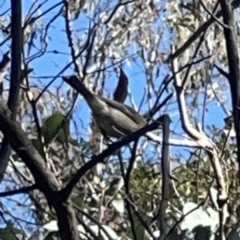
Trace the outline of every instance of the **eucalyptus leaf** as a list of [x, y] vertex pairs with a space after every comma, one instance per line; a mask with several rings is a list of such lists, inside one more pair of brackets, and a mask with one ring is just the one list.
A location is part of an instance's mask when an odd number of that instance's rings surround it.
[[16, 240], [18, 235], [22, 235], [23, 234], [21, 230], [14, 227], [10, 224], [4, 228], [0, 228], [0, 239], [3, 240]]
[[212, 220], [206, 212], [200, 207], [193, 211], [194, 212], [188, 213], [191, 211], [195, 208], [199, 206], [198, 205], [192, 202], [188, 202], [190, 203], [186, 203], [183, 207], [183, 214], [186, 215], [183, 222], [182, 221], [181, 226], [182, 230], [186, 230], [191, 231], [195, 228], [199, 226], [205, 227], [210, 226], [212, 226], [213, 223]]
[[58, 227], [57, 222], [56, 220], [53, 220], [47, 223], [48, 224], [43, 225], [43, 229], [47, 230], [49, 232], [57, 232], [58, 231]]
[[124, 212], [124, 200], [121, 198], [117, 198], [119, 199], [114, 199], [111, 203], [115, 209], [117, 211], [121, 214], [125, 213]]

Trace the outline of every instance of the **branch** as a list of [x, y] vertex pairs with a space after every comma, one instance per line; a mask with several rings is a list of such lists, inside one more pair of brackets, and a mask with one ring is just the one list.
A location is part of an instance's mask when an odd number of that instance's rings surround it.
[[[193, 139], [201, 142], [205, 142], [205, 145], [212, 149], [213, 145], [213, 144], [207, 136], [201, 132], [200, 132], [193, 127], [190, 122], [189, 119], [185, 102], [184, 90], [185, 90], [184, 82], [182, 81], [178, 72], [178, 67], [176, 58], [171, 58], [175, 60], [172, 61], [172, 68], [174, 77], [176, 93], [177, 95], [177, 100], [181, 118], [182, 127], [185, 132]], [[172, 46], [172, 52], [174, 51]]]
[[[91, 44], [95, 37], [96, 31], [96, 25], [94, 25], [89, 31], [88, 36], [86, 40], [82, 46], [80, 51], [76, 56], [76, 58], [78, 58], [82, 55], [85, 50], [89, 49]], [[46, 91], [60, 75], [64, 73], [73, 63], [73, 58], [63, 69], [59, 71], [53, 79], [45, 86], [41, 92], [37, 97], [35, 100], [37, 102], [42, 96]]]
[[224, 27], [228, 27], [220, 21], [214, 14], [215, 13], [211, 13], [205, 5], [202, 0], [199, 1], [205, 11], [217, 22], [220, 26], [224, 28]]
[[[229, 80], [232, 98], [233, 111], [236, 135], [237, 147], [238, 154], [237, 155], [237, 160], [240, 167], [240, 108], [240, 77], [239, 58], [239, 54], [236, 34], [235, 31], [235, 27], [233, 13], [233, 9], [231, 5], [228, 0], [220, 0], [223, 16], [223, 20], [224, 24], [228, 26], [224, 28], [224, 32], [226, 45], [227, 53], [229, 68], [229, 73], [230, 77]], [[225, 225], [227, 216], [227, 205], [226, 201], [221, 201], [222, 203], [220, 207], [221, 208], [220, 223], [220, 239], [225, 239], [225, 235], [224, 230]], [[240, 168], [238, 173], [240, 179]]]
[[[123, 165], [121, 169], [123, 178], [124, 178], [124, 182], [125, 192], [126, 196], [132, 199], [130, 195], [130, 183], [132, 171], [134, 169], [134, 165], [136, 158], [136, 154], [138, 141], [135, 141], [134, 144], [133, 148], [131, 152], [131, 157], [129, 161], [129, 164], [125, 175]], [[137, 240], [136, 226], [134, 220], [133, 214], [132, 214], [129, 202], [126, 198], [125, 200], [126, 206], [131, 229], [133, 237], [133, 240]]]
[[170, 115], [164, 115], [162, 116], [163, 128], [163, 136], [162, 157], [161, 161], [162, 177], [162, 197], [160, 205], [159, 224], [160, 224], [159, 228], [161, 233], [160, 240], [164, 240], [166, 236], [167, 232], [167, 226], [166, 221], [167, 217], [166, 214], [169, 197], [169, 193], [170, 179], [169, 175], [170, 175], [169, 153], [169, 146], [168, 142], [170, 133], [170, 124], [171, 120], [169, 116]]
[[[176, 58], [181, 54], [197, 39], [198, 39], [202, 32], [205, 32], [210, 26], [212, 24], [216, 21], [215, 20], [212, 16], [208, 21], [202, 24], [192, 35], [187, 41], [168, 58], [168, 60]], [[236, 0], [232, 2], [232, 6], [234, 10], [235, 9], [240, 6], [240, 0]], [[222, 16], [222, 12], [220, 9], [216, 14], [215, 16], [218, 18]], [[230, 0], [226, 0], [226, 3], [227, 1], [229, 5], [231, 5]]]
[[[146, 119], [151, 119], [155, 114], [157, 112], [164, 106], [166, 105], [169, 100], [172, 96], [172, 93], [170, 94], [160, 103], [159, 102], [162, 95], [167, 88], [170, 83], [174, 78], [174, 75], [170, 76], [170, 74], [168, 74], [164, 79], [159, 89], [160, 93], [159, 93], [151, 110], [150, 110], [144, 114], [143, 113], [143, 117], [148, 118]], [[198, 64], [205, 60], [210, 58], [213, 55], [208, 55], [208, 56], [200, 58], [200, 59], [193, 61], [190, 62], [192, 63], [187, 63], [187, 64], [179, 68], [179, 72], [181, 72], [186, 68], [188, 68], [193, 65]]]
[[8, 136], [8, 138], [13, 149], [19, 155], [30, 170], [34, 177], [35, 181], [38, 185], [40, 190], [44, 192], [48, 190], [57, 190], [57, 184], [56, 180], [53, 175], [50, 171], [46, 169], [46, 165], [42, 157], [34, 147], [23, 131], [21, 127], [17, 122], [12, 119], [12, 113], [8, 109], [3, 100], [0, 100], [0, 129], [4, 135]]
[[[227, 196], [224, 178], [220, 162], [220, 159], [218, 155], [219, 151], [216, 147], [214, 143], [206, 136], [204, 132], [199, 131], [192, 126], [189, 120], [184, 95], [184, 89], [183, 82], [180, 78], [179, 74], [180, 73], [176, 74], [177, 70], [177, 59], [175, 58], [172, 62], [172, 69], [175, 76], [175, 86], [177, 97], [178, 105], [180, 113], [182, 125], [185, 132], [191, 137], [197, 141], [199, 141], [207, 146], [206, 150], [210, 157], [210, 160], [215, 174], [216, 180], [218, 187], [218, 197], [219, 207], [222, 211], [219, 212], [220, 220], [220, 225], [222, 224], [224, 226], [227, 214]], [[220, 239], [225, 239], [224, 237], [223, 226], [221, 234], [222, 238]], [[174, 50], [172, 48], [172, 53]]]
[[30, 170], [35, 180], [37, 186], [39, 190], [43, 192], [48, 202], [49, 206], [53, 206], [56, 212], [58, 219], [58, 223], [61, 239], [78, 240], [79, 238], [79, 234], [75, 226], [77, 226], [76, 222], [76, 218], [71, 205], [67, 202], [65, 202], [61, 196], [61, 192], [58, 191], [58, 187], [57, 180], [51, 171], [48, 169], [44, 160], [37, 150], [34, 147], [31, 142], [27, 137], [21, 127], [17, 122], [12, 119], [12, 114], [2, 100], [0, 100], [0, 130], [7, 136], [12, 148], [18, 155]]
[[83, 176], [83, 175], [97, 164], [100, 163], [104, 163], [104, 159], [115, 152], [116, 150], [129, 143], [135, 140], [145, 134], [146, 132], [155, 130], [159, 125], [160, 124], [156, 121], [151, 124], [146, 126], [131, 134], [127, 136], [120, 141], [116, 142], [112, 144], [105, 150], [97, 156], [93, 156], [92, 159], [82, 166], [72, 178], [64, 189], [62, 189], [61, 193], [64, 199], [67, 199], [71, 193], [73, 189], [77, 183]]
[[65, 10], [64, 14], [65, 24], [67, 38], [68, 40], [68, 44], [70, 48], [71, 52], [72, 59], [74, 67], [75, 72], [79, 75], [79, 63], [77, 62], [76, 53], [74, 47], [73, 39], [72, 37], [71, 22], [70, 18], [71, 14], [69, 10], [69, 1], [65, 0], [67, 1], [64, 1]]
[[225, 71], [221, 68], [219, 67], [215, 64], [214, 65], [214, 66], [219, 72], [221, 74], [227, 79], [229, 80], [227, 81], [231, 81], [230, 78], [230, 74]]
[[9, 65], [10, 60], [9, 56], [9, 52], [7, 52], [3, 55], [2, 60], [0, 63], [0, 85], [1, 83], [0, 90], [0, 95], [2, 95], [3, 87], [3, 80], [6, 74], [8, 65]]
[[[209, 142], [202, 139], [197, 140], [185, 138], [181, 139], [178, 139], [170, 138], [168, 142], [169, 144], [169, 145], [181, 147], [189, 147], [194, 148], [192, 147], [199, 148], [203, 148], [205, 149], [209, 147]], [[158, 136], [155, 134], [151, 132], [149, 132], [145, 134], [150, 140], [159, 144], [162, 144], [163, 140], [162, 137]]]
[[[220, 1], [223, 13], [223, 17], [224, 23], [228, 25], [229, 26], [228, 28], [224, 28], [224, 33], [226, 41], [227, 54], [229, 67], [229, 77], [230, 75], [229, 82], [231, 91], [233, 108], [234, 117], [236, 134], [237, 135], [238, 157], [238, 162], [240, 166], [240, 131], [239, 133], [240, 127], [240, 75], [239, 60], [238, 51], [237, 40], [234, 29], [234, 24], [233, 13], [231, 7], [231, 3], [230, 5], [228, 1], [222, 0]], [[239, 175], [240, 177], [240, 172]]]
[[37, 185], [35, 184], [33, 184], [33, 185], [25, 187], [15, 190], [8, 191], [2, 192], [0, 192], [0, 197], [5, 197], [19, 194], [28, 193], [33, 190], [37, 189]]
[[[22, 9], [21, 0], [11, 0], [11, 34], [12, 38], [11, 49], [11, 66], [10, 87], [8, 101], [8, 106], [12, 113], [12, 118], [15, 119], [16, 117], [18, 105], [18, 101], [21, 81], [21, 57], [23, 48], [22, 39]], [[4, 135], [0, 152], [0, 182], [2, 181], [8, 164], [8, 160], [11, 154], [11, 148], [8, 139], [8, 137]]]
[[[131, 207], [134, 212], [137, 218], [144, 228], [147, 233], [151, 236], [153, 240], [155, 240], [155, 238], [149, 226], [149, 221], [146, 221], [146, 217], [145, 215], [145, 219], [141, 216], [139, 212], [139, 208], [134, 204], [134, 200], [132, 198], [130, 188], [130, 180], [132, 172], [135, 162], [138, 149], [137, 148], [138, 142], [137, 139], [134, 143], [133, 147], [131, 150], [131, 157], [129, 160], [127, 171], [125, 171], [125, 167], [123, 162], [123, 158], [119, 150], [118, 152], [118, 156], [120, 164], [121, 173], [124, 180], [125, 194], [126, 194], [125, 198], [125, 202], [129, 218], [129, 220], [133, 237], [133, 239], [137, 239], [137, 237], [134, 221], [133, 214], [131, 210]], [[146, 215], [145, 213], [145, 212], [141, 210], [143, 214]]]

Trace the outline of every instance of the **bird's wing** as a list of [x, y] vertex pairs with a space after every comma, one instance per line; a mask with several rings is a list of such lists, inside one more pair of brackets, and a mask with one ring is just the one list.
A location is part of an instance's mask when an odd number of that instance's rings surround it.
[[141, 124], [143, 126], [147, 124], [146, 120], [138, 113], [132, 108], [122, 103], [116, 102], [118, 101], [110, 100], [103, 97], [99, 96], [98, 97], [104, 101], [110, 106], [116, 109], [117, 109], [125, 114], [133, 121], [138, 124]]

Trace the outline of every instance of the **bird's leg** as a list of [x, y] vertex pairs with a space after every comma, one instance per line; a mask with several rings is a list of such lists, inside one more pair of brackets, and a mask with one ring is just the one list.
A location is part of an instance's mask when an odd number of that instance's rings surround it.
[[99, 128], [100, 131], [103, 137], [106, 142], [106, 144], [107, 146], [109, 142], [112, 143], [114, 142], [109, 138], [111, 137], [108, 137], [108, 136], [104, 130]]

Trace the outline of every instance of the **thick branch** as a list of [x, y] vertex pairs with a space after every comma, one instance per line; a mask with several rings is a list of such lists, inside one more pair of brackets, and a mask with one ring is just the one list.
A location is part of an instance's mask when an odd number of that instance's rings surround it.
[[142, 128], [135, 132], [127, 136], [120, 141], [116, 142], [112, 144], [105, 150], [100, 154], [96, 156], [93, 156], [92, 159], [82, 166], [72, 178], [69, 182], [67, 186], [62, 190], [62, 192], [64, 199], [67, 199], [71, 193], [73, 189], [77, 183], [82, 177], [85, 173], [95, 166], [96, 164], [104, 162], [104, 159], [113, 153], [118, 149], [123, 146], [135, 140], [139, 137], [145, 134], [146, 132], [151, 131], [156, 129], [159, 125], [158, 121], [155, 122], [147, 126], [143, 128]]
[[170, 115], [164, 115], [162, 116], [163, 128], [163, 136], [162, 157], [161, 161], [162, 177], [162, 197], [160, 205], [160, 216], [159, 214], [160, 234], [161, 232], [160, 240], [164, 240], [166, 236], [167, 232], [166, 216], [166, 212], [169, 198], [169, 193], [170, 179], [169, 175], [170, 175], [169, 152], [169, 144], [168, 142], [170, 134], [170, 124], [171, 120], [169, 116]]
[[[223, 18], [224, 22], [228, 27], [224, 28], [224, 32], [226, 43], [227, 53], [229, 68], [229, 73], [230, 77], [229, 80], [232, 98], [233, 112], [237, 139], [238, 153], [238, 162], [240, 167], [240, 73], [239, 62], [238, 49], [236, 37], [234, 28], [234, 24], [233, 11], [231, 5], [228, 0], [222, 0], [220, 1], [221, 5], [223, 14]], [[240, 174], [239, 172], [239, 176], [240, 178]]]
[[[23, 47], [22, 44], [22, 7], [21, 0], [11, 0], [11, 34], [12, 38], [11, 51], [11, 66], [10, 83], [10, 87], [8, 101], [8, 106], [12, 113], [12, 118], [15, 119], [16, 117], [18, 105], [18, 101], [21, 79], [21, 56]], [[10, 156], [11, 152], [11, 148], [8, 139], [7, 135], [4, 135], [0, 152], [0, 183], [2, 180], [8, 164], [8, 160]]]
[[[235, 127], [238, 153], [237, 158], [240, 167], [240, 76], [239, 59], [238, 51], [237, 38], [235, 33], [234, 24], [233, 9], [229, 0], [220, 0], [223, 16], [224, 25], [228, 25], [224, 29], [225, 40], [226, 44], [228, 61], [229, 67], [229, 73], [230, 77], [229, 80], [232, 98], [233, 112]], [[227, 212], [227, 206], [226, 201], [222, 201], [221, 206], [222, 213], [220, 216], [220, 239], [225, 239], [225, 235], [224, 228], [226, 222]], [[239, 179], [240, 177], [240, 168], [239, 169]]]
[[21, 127], [16, 121], [12, 120], [12, 115], [11, 113], [4, 104], [4, 103], [1, 99], [0, 104], [0, 129], [4, 135], [8, 136], [8, 138], [14, 151], [16, 151], [21, 158], [30, 170], [33, 175], [36, 182], [40, 190], [42, 190], [44, 193], [51, 189], [52, 191], [57, 190], [57, 182], [55, 178], [51, 172], [47, 170], [46, 165], [42, 157], [34, 147], [31, 142], [26, 136]]
[[37, 186], [44, 194], [47, 199], [49, 206], [53, 206], [55, 210], [58, 217], [58, 222], [61, 239], [78, 240], [79, 238], [79, 234], [77, 228], [76, 222], [76, 218], [71, 207], [68, 203], [63, 200], [59, 191], [56, 178], [48, 168], [44, 160], [38, 152], [34, 147], [21, 128], [21, 127], [16, 121], [12, 120], [12, 115], [2, 100], [0, 102], [0, 129], [4, 135], [8, 137], [9, 142], [14, 151], [15, 151], [30, 170], [35, 180]]

